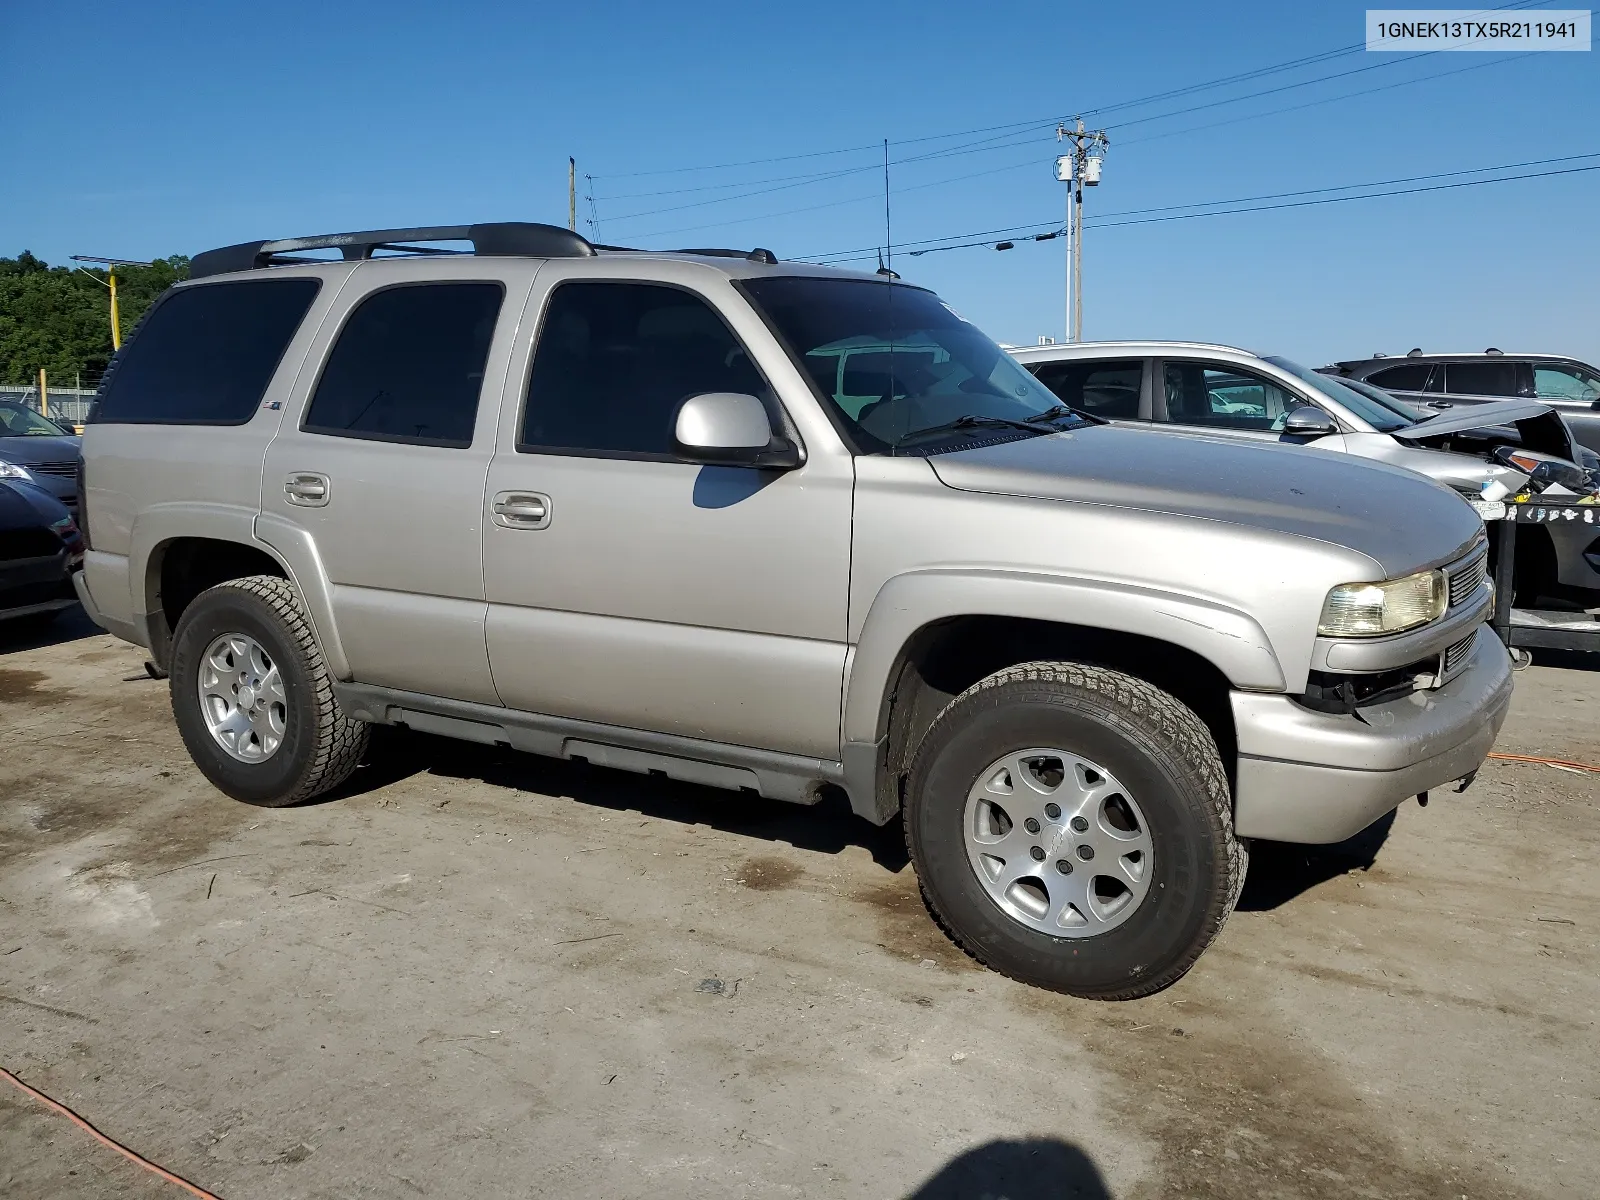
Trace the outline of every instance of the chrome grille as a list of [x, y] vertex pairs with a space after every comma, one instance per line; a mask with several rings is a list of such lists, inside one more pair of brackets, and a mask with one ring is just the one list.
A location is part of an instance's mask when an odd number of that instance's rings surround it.
[[76, 459], [63, 461], [23, 464], [28, 471], [63, 477], [72, 477], [76, 475], [77, 467]]
[[1460, 668], [1468, 658], [1475, 642], [1478, 630], [1474, 630], [1471, 634], [1446, 649], [1443, 655], [1441, 674], [1447, 678]]
[[1480, 550], [1473, 556], [1447, 570], [1448, 596], [1449, 605], [1452, 609], [1467, 600], [1474, 594], [1484, 579], [1487, 568], [1487, 548]]

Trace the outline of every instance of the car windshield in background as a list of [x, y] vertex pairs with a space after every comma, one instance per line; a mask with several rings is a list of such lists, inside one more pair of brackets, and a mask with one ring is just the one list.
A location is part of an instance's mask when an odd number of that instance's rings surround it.
[[902, 449], [925, 453], [933, 449], [956, 449], [972, 439], [1045, 433], [1090, 422], [1065, 410], [1058, 398], [984, 335], [929, 292], [918, 288], [866, 280], [784, 277], [742, 280], [740, 285], [787, 345], [796, 362], [846, 425], [861, 451], [879, 453]]
[[0, 437], [46, 436], [51, 437], [67, 436], [68, 432], [32, 410], [20, 404], [8, 402], [0, 404]]
[[1290, 373], [1319, 391], [1380, 432], [1392, 432], [1417, 424], [1417, 419], [1347, 386], [1340, 380], [1318, 373], [1284, 357], [1266, 356], [1266, 361]]

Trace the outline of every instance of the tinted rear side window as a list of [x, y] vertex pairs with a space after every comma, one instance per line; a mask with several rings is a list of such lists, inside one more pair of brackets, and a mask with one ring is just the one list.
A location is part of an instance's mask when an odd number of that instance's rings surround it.
[[228, 282], [181, 288], [170, 293], [152, 309], [137, 335], [124, 347], [96, 404], [96, 423], [244, 424], [253, 416], [290, 341], [321, 286], [314, 278]]
[[471, 444], [485, 367], [503, 295], [498, 283], [432, 283], [397, 287], [378, 292], [361, 303], [344, 326], [330, 354], [302, 426], [308, 432], [368, 439], [465, 448]]
[[1517, 365], [1513, 362], [1481, 362], [1477, 363], [1450, 363], [1445, 366], [1446, 387], [1449, 393], [1458, 394], [1504, 396], [1517, 396]]
[[1038, 379], [1068, 406], [1109, 419], [1138, 419], [1143, 368], [1143, 360], [1067, 362], [1043, 363], [1030, 368]]

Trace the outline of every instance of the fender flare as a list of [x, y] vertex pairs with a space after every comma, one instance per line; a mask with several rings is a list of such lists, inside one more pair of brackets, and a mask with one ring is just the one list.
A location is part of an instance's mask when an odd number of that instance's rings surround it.
[[262, 513], [255, 517], [253, 539], [282, 562], [301, 595], [328, 668], [335, 679], [348, 682], [353, 677], [334, 619], [333, 588], [314, 540], [306, 530], [281, 517], [268, 513]]
[[330, 671], [339, 679], [349, 679], [349, 667], [333, 621], [332, 589], [310, 536], [279, 518], [263, 517], [252, 507], [184, 502], [154, 505], [140, 513], [131, 532], [129, 586], [133, 594], [133, 620], [159, 662], [165, 655], [165, 619], [159, 600], [159, 552], [165, 544], [183, 538], [198, 538], [244, 545], [261, 551], [279, 563], [301, 594]]
[[1226, 604], [1137, 585], [1035, 573], [976, 568], [952, 568], [911, 572], [889, 579], [874, 599], [850, 658], [841, 730], [845, 786], [856, 812], [880, 823], [892, 815], [877, 796], [877, 770], [888, 737], [886, 697], [906, 646], [918, 631], [940, 620], [971, 616], [1007, 617], [1075, 625], [1149, 637], [1191, 651], [1212, 664], [1236, 688], [1253, 691], [1283, 691], [1284, 674], [1268, 635], [1253, 617]]

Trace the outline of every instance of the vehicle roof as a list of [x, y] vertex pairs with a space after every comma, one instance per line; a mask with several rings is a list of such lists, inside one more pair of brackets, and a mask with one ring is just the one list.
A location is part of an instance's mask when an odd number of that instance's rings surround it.
[[[467, 225], [399, 228], [304, 236], [284, 239], [246, 242], [198, 253], [190, 262], [190, 281], [228, 277], [235, 279], [257, 277], [262, 272], [285, 268], [328, 271], [356, 262], [383, 261], [389, 270], [427, 276], [442, 263], [468, 258], [512, 259], [532, 263], [558, 259], [571, 263], [684, 262], [734, 279], [772, 274], [780, 266], [783, 274], [889, 282], [884, 276], [807, 263], [783, 262], [763, 247], [748, 250], [701, 248], [656, 251], [593, 244], [571, 229], [531, 222], [504, 222]], [[305, 258], [306, 253], [337, 253], [339, 258]], [[470, 243], [471, 251], [444, 247], [443, 243]]]
[[1263, 357], [1256, 352], [1228, 345], [1188, 341], [1132, 340], [1108, 340], [1104, 341], [1086, 341], [1011, 348], [1007, 348], [1009, 353], [1024, 361], [1034, 361], [1094, 356], [1108, 353], [1122, 355], [1157, 355], [1167, 352], [1225, 353], [1255, 359]]
[[[629, 263], [676, 263], [732, 279], [778, 277], [809, 277], [862, 280], [880, 283], [892, 282], [874, 274], [812, 264], [779, 260], [771, 264], [677, 251], [629, 251], [600, 251], [593, 257], [579, 260], [561, 259], [582, 271], [587, 265], [609, 276], [617, 265]], [[441, 262], [456, 264], [465, 261], [522, 261], [532, 266], [549, 260], [521, 256], [416, 255], [412, 256], [379, 256], [363, 261], [383, 264], [387, 268], [426, 279], [435, 274]], [[291, 271], [297, 274], [309, 271], [320, 275], [359, 264], [336, 260], [307, 260], [291, 263], [276, 263], [265, 267], [213, 274], [177, 286], [203, 286], [213, 282], [267, 278]], [[895, 281], [903, 286], [921, 289], [919, 285]]]
[[1334, 365], [1346, 369], [1379, 364], [1387, 365], [1402, 365], [1408, 362], [1462, 361], [1497, 361], [1502, 360], [1583, 361], [1571, 355], [1544, 352], [1500, 351], [1489, 353], [1481, 351], [1447, 352], [1434, 351], [1412, 354], [1379, 355], [1347, 360], [1337, 360]]

